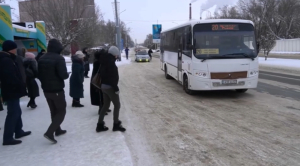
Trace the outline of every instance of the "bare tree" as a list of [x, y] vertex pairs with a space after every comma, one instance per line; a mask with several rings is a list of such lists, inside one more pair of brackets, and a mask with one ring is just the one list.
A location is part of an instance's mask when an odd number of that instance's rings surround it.
[[46, 27], [46, 34], [48, 38], [55, 38], [61, 41], [64, 47], [68, 46], [70, 44], [74, 41], [79, 41], [79, 43], [85, 43], [88, 45], [93, 45], [93, 40], [89, 40], [95, 28], [99, 21], [102, 17], [100, 12], [96, 13], [91, 13], [90, 6], [86, 4], [86, 0], [44, 0], [40, 2], [40, 0], [28, 0], [27, 2], [20, 6], [32, 19], [32, 21], [42, 20], [45, 21]]
[[270, 52], [274, 47], [276, 45], [276, 41], [274, 35], [270, 34], [267, 34], [262, 36], [260, 41], [260, 45], [264, 53], [265, 59], [266, 61], [267, 59], [267, 58]]

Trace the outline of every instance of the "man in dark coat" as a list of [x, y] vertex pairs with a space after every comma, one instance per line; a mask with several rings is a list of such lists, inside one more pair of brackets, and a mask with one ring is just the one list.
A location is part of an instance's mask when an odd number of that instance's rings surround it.
[[3, 111], [4, 110], [3, 106], [3, 102], [1, 92], [1, 81], [0, 83], [0, 111]]
[[32, 133], [29, 131], [25, 132], [22, 128], [23, 128], [22, 118], [21, 117], [22, 111], [20, 107], [20, 98], [26, 95], [26, 86], [24, 82], [20, 71], [16, 53], [17, 46], [15, 42], [8, 40], [2, 44], [3, 51], [0, 54], [0, 78], [2, 94], [3, 99], [7, 104], [7, 116], [5, 122], [3, 141], [3, 145], [14, 145], [22, 143], [22, 141], [13, 139], [13, 135], [15, 134], [15, 138], [18, 139], [22, 137], [30, 135]]
[[42, 56], [39, 60], [38, 64], [39, 78], [40, 79], [42, 88], [51, 112], [51, 116], [52, 122], [44, 136], [46, 138], [53, 143], [58, 143], [54, 138], [54, 132], [56, 136], [58, 136], [66, 133], [66, 130], [62, 130], [60, 126], [65, 118], [66, 112], [66, 104], [64, 88], [65, 86], [64, 80], [68, 79], [69, 75], [67, 71], [65, 59], [59, 54], [62, 52], [63, 48], [62, 44], [56, 39], [51, 39], [48, 44], [47, 53]]
[[36, 61], [38, 61], [41, 57], [41, 56], [45, 54], [45, 50], [43, 48], [38, 54], [36, 57]]
[[150, 57], [151, 60], [152, 58], [152, 54], [153, 52], [151, 48], [150, 48], [148, 52], [148, 54]]
[[72, 74], [70, 78], [70, 97], [74, 98], [73, 99], [72, 107], [84, 107], [84, 105], [80, 104], [80, 98], [83, 98], [84, 96], [83, 91], [84, 93], [84, 84], [83, 86], [84, 78], [84, 62], [83, 60], [85, 55], [80, 51], [77, 51], [75, 55], [72, 56]]
[[129, 50], [127, 46], [125, 50], [126, 56], [127, 61], [128, 59]]
[[103, 93], [104, 103], [100, 113], [96, 129], [97, 132], [107, 131], [108, 129], [109, 128], [105, 126], [104, 118], [105, 114], [109, 108], [111, 101], [114, 105], [113, 118], [114, 119], [113, 130], [114, 131], [119, 131], [124, 132], [127, 130], [121, 125], [122, 123], [119, 119], [120, 103], [118, 81], [119, 83], [119, 79], [118, 68], [115, 63], [116, 60], [120, 54], [120, 53], [119, 49], [115, 46], [111, 46], [108, 51], [108, 55], [103, 58], [103, 60], [102, 65], [100, 71], [101, 83], [101, 89]]
[[85, 78], [89, 78], [88, 75], [89, 69], [90, 71], [89, 60], [90, 56], [87, 52], [87, 48], [85, 48], [81, 51], [85, 54], [84, 62], [85, 62], [84, 66], [85, 70], [84, 74]]

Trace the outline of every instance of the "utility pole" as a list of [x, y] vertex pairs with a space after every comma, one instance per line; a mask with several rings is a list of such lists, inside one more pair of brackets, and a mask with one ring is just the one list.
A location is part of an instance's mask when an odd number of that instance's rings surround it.
[[[116, 21], [116, 25], [117, 39], [117, 46], [119, 49], [121, 55], [121, 41], [120, 37], [121, 39], [120, 27], [119, 16], [118, 7], [117, 0], [113, 0], [115, 1], [115, 7]], [[120, 59], [121, 61], [121, 57], [120, 55]]]

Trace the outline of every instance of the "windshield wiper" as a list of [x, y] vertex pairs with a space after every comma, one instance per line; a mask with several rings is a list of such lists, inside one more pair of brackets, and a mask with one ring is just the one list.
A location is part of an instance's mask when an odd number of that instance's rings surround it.
[[254, 61], [255, 58], [252, 57], [244, 53], [233, 53], [229, 54], [226, 54], [222, 56], [235, 55], [243, 55], [244, 57], [252, 59]]

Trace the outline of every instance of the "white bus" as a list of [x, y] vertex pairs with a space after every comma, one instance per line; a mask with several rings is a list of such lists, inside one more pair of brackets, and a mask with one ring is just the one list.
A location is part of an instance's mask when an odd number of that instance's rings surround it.
[[160, 62], [161, 68], [165, 73], [165, 77], [168, 79], [173, 78], [183, 85], [183, 89], [189, 94], [193, 94], [194, 91], [221, 90], [228, 90], [232, 89], [238, 92], [243, 93], [249, 89], [257, 87], [259, 70], [258, 57], [258, 46], [256, 42], [254, 24], [248, 20], [226, 19], [213, 19], [211, 20], [206, 20], [192, 21], [162, 32], [161, 33], [161, 53]]

